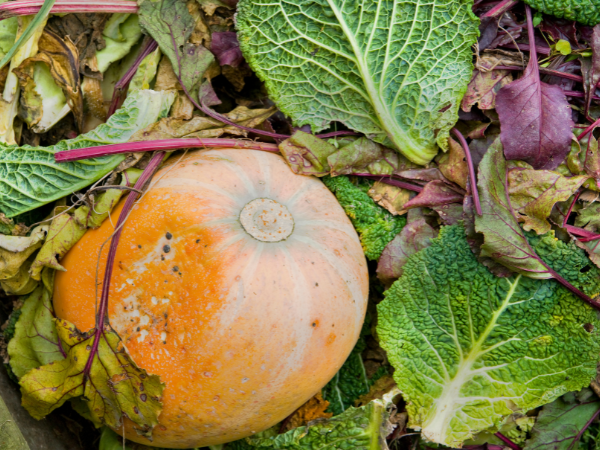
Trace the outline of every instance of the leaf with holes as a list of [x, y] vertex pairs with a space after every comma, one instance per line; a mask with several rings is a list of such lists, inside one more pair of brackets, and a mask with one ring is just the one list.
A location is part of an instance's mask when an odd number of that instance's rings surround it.
[[129, 418], [136, 426], [137, 432], [150, 437], [152, 430], [158, 423], [158, 417], [162, 409], [161, 399], [164, 386], [157, 375], [150, 375], [144, 370], [137, 367], [128, 354], [117, 334], [107, 326], [100, 335], [97, 353], [88, 368], [88, 361], [94, 346], [95, 328], [83, 334], [67, 321], [56, 319], [58, 335], [67, 354], [65, 359], [53, 362], [28, 372], [20, 381], [22, 396], [22, 404], [33, 417], [40, 420], [71, 398], [82, 397], [88, 405], [92, 419], [98, 425], [106, 425], [114, 429], [121, 429], [123, 417]]

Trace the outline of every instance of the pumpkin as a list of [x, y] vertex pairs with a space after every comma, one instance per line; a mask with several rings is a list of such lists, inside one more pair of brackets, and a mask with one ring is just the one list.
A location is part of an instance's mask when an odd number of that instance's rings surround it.
[[[152, 185], [132, 211], [124, 227], [115, 260], [109, 299], [109, 319], [136, 364], [159, 377], [166, 385], [163, 395], [163, 410], [151, 441], [137, 434], [127, 419], [125, 428], [126, 438], [148, 445], [176, 448], [200, 447], [233, 441], [266, 429], [278, 423], [318, 392], [339, 370], [358, 339], [364, 319], [368, 293], [368, 276], [365, 258], [356, 233], [339, 203], [318, 178], [294, 175], [280, 156], [257, 151], [228, 149], [196, 151], [162, 168], [154, 177]], [[121, 204], [99, 229], [88, 232], [61, 262], [67, 270], [57, 274], [54, 295], [55, 314], [85, 331], [94, 327], [96, 267], [99, 263], [99, 280], [103, 276], [108, 244], [98, 259], [100, 248], [112, 232]]]

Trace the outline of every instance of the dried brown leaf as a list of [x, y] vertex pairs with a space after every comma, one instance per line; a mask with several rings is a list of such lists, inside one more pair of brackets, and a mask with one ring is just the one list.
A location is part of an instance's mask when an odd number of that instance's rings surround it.
[[407, 211], [403, 209], [404, 204], [408, 202], [410, 198], [410, 191], [378, 181], [376, 181], [368, 192], [368, 195], [380, 205], [394, 215], [401, 215], [406, 213]]

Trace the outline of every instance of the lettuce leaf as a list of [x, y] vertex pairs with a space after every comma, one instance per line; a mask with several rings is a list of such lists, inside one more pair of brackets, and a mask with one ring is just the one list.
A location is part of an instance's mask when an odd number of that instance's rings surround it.
[[[495, 277], [478, 261], [469, 248], [462, 225], [441, 228], [440, 237], [431, 240], [431, 246], [412, 256], [404, 267], [404, 274], [386, 293], [386, 299], [378, 305], [379, 319], [377, 329], [381, 344], [396, 370], [394, 376], [407, 404], [411, 428], [421, 429], [424, 439], [456, 448], [481, 430], [497, 431], [507, 417], [516, 412], [524, 413], [554, 400], [565, 393], [586, 387], [595, 375], [600, 353], [600, 322], [594, 310], [554, 280], [536, 280], [520, 275], [504, 278]], [[591, 296], [600, 290], [600, 272], [574, 244], [565, 244], [550, 233], [543, 236], [530, 236], [530, 245], [543, 260], [566, 279]]]
[[292, 0], [242, 0], [238, 5], [236, 24], [241, 49], [248, 63], [265, 84], [270, 97], [284, 113], [292, 118], [296, 126], [310, 125], [313, 132], [327, 128], [332, 121], [338, 121], [380, 143], [394, 147], [414, 163], [426, 164], [438, 153], [438, 146], [446, 150], [449, 131], [458, 119], [458, 107], [473, 73], [471, 45], [476, 43], [479, 21], [472, 12], [470, 0], [435, 1], [323, 0], [314, 1]]
[[55, 152], [102, 145], [127, 142], [135, 132], [146, 127], [167, 115], [174, 99], [174, 94], [170, 92], [157, 92], [149, 90], [140, 90], [130, 94], [122, 107], [104, 124], [89, 132], [70, 140], [62, 141], [55, 145], [47, 147], [37, 147], [0, 144], [0, 211], [10, 218], [70, 194], [94, 182], [112, 170], [124, 159], [124, 154], [91, 159], [83, 161], [66, 163], [55, 163], [54, 158]]

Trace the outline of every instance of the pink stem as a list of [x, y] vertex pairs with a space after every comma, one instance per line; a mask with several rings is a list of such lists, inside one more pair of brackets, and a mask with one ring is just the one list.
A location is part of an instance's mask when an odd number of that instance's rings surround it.
[[[518, 43], [516, 47], [513, 43], [509, 43], [507, 44], [499, 46], [502, 47], [514, 49], [518, 49], [524, 51], [531, 51], [532, 46], [534, 49], [536, 46], [534, 43], [533, 45]], [[539, 47], [536, 49], [536, 53], [539, 53], [545, 55], [550, 55], [551, 51], [552, 50], [548, 47]], [[532, 42], [531, 39], [530, 42]]]
[[568, 232], [578, 237], [581, 241], [585, 242], [586, 241], [598, 239], [600, 235], [584, 229], [570, 225], [565, 225], [564, 227]]
[[423, 187], [416, 185], [393, 179], [390, 175], [375, 175], [368, 173], [353, 173], [349, 175], [358, 176], [375, 180], [382, 182], [386, 184], [402, 188], [416, 192], [421, 192], [423, 189]]
[[600, 119], [598, 119], [598, 120], [584, 130], [577, 138], [578, 141], [580, 141], [597, 127], [600, 126]]
[[495, 435], [497, 437], [510, 447], [511, 449], [516, 450], [521, 450], [521, 447], [516, 444], [511, 440], [499, 432], [496, 432]]
[[466, 156], [469, 173], [471, 188], [471, 190], [476, 211], [479, 216], [482, 216], [482, 210], [477, 188], [475, 172], [474, 166], [468, 145], [465, 138], [459, 130], [453, 127], [452, 132], [458, 139], [462, 146]]
[[[107, 258], [106, 268], [103, 281], [101, 297], [96, 320], [96, 326], [94, 334], [94, 342], [88, 360], [84, 369], [84, 377], [88, 376], [91, 370], [94, 358], [97, 352], [101, 336], [104, 331], [105, 320], [107, 319], [108, 301], [110, 285], [117, 248], [123, 228], [124, 223], [138, 196], [138, 192], [130, 192], [120, 213], [111, 242]], [[157, 152], [152, 157], [149, 163], [136, 183], [134, 189], [141, 190], [151, 178], [159, 166], [166, 152]]]
[[[583, 82], [583, 77], [573, 74], [562, 72], [556, 70], [539, 67], [540, 73], [572, 80], [578, 82]], [[505, 70], [520, 71], [524, 70], [524, 67], [518, 66], [499, 66], [494, 66], [494, 70]]]
[[112, 100], [107, 114], [107, 118], [113, 115], [120, 105], [123, 92], [127, 89], [137, 70], [144, 59], [158, 48], [158, 44], [152, 37], [148, 36], [145, 40], [143, 49], [137, 57], [133, 64], [116, 84], [114, 88]]
[[571, 213], [574, 206], [580, 195], [580, 194], [579, 190], [575, 195], [573, 200], [564, 218], [563, 224], [563, 228], [567, 226], [567, 221]]
[[[138, 13], [138, 8], [136, 3], [131, 1], [104, 1], [95, 3], [83, 1], [65, 1], [57, 0], [56, 4], [52, 7], [50, 12], [53, 14], [72, 13], [91, 13], [95, 12], [112, 13]], [[14, 16], [33, 15], [37, 13], [43, 4], [43, 1], [12, 1], [0, 5], [0, 17], [5, 18]]]
[[486, 13], [482, 15], [482, 18], [487, 17], [496, 17], [501, 15], [513, 8], [517, 3], [518, 5], [518, 0], [503, 0]]
[[[585, 94], [583, 92], [573, 91], [569, 91], [565, 90], [564, 92], [566, 96], [580, 98], [585, 98]], [[600, 100], [600, 96], [592, 95], [592, 99], [595, 100]]]
[[202, 139], [196, 138], [186, 139], [181, 138], [177, 139], [171, 139], [148, 141], [132, 142], [121, 144], [116, 144], [85, 148], [59, 152], [55, 153], [55, 162], [66, 162], [118, 154], [134, 152], [163, 151], [171, 151], [186, 148], [225, 148], [258, 150], [272, 152], [279, 152], [279, 148], [274, 144], [234, 139], [224, 139], [216, 138]]

